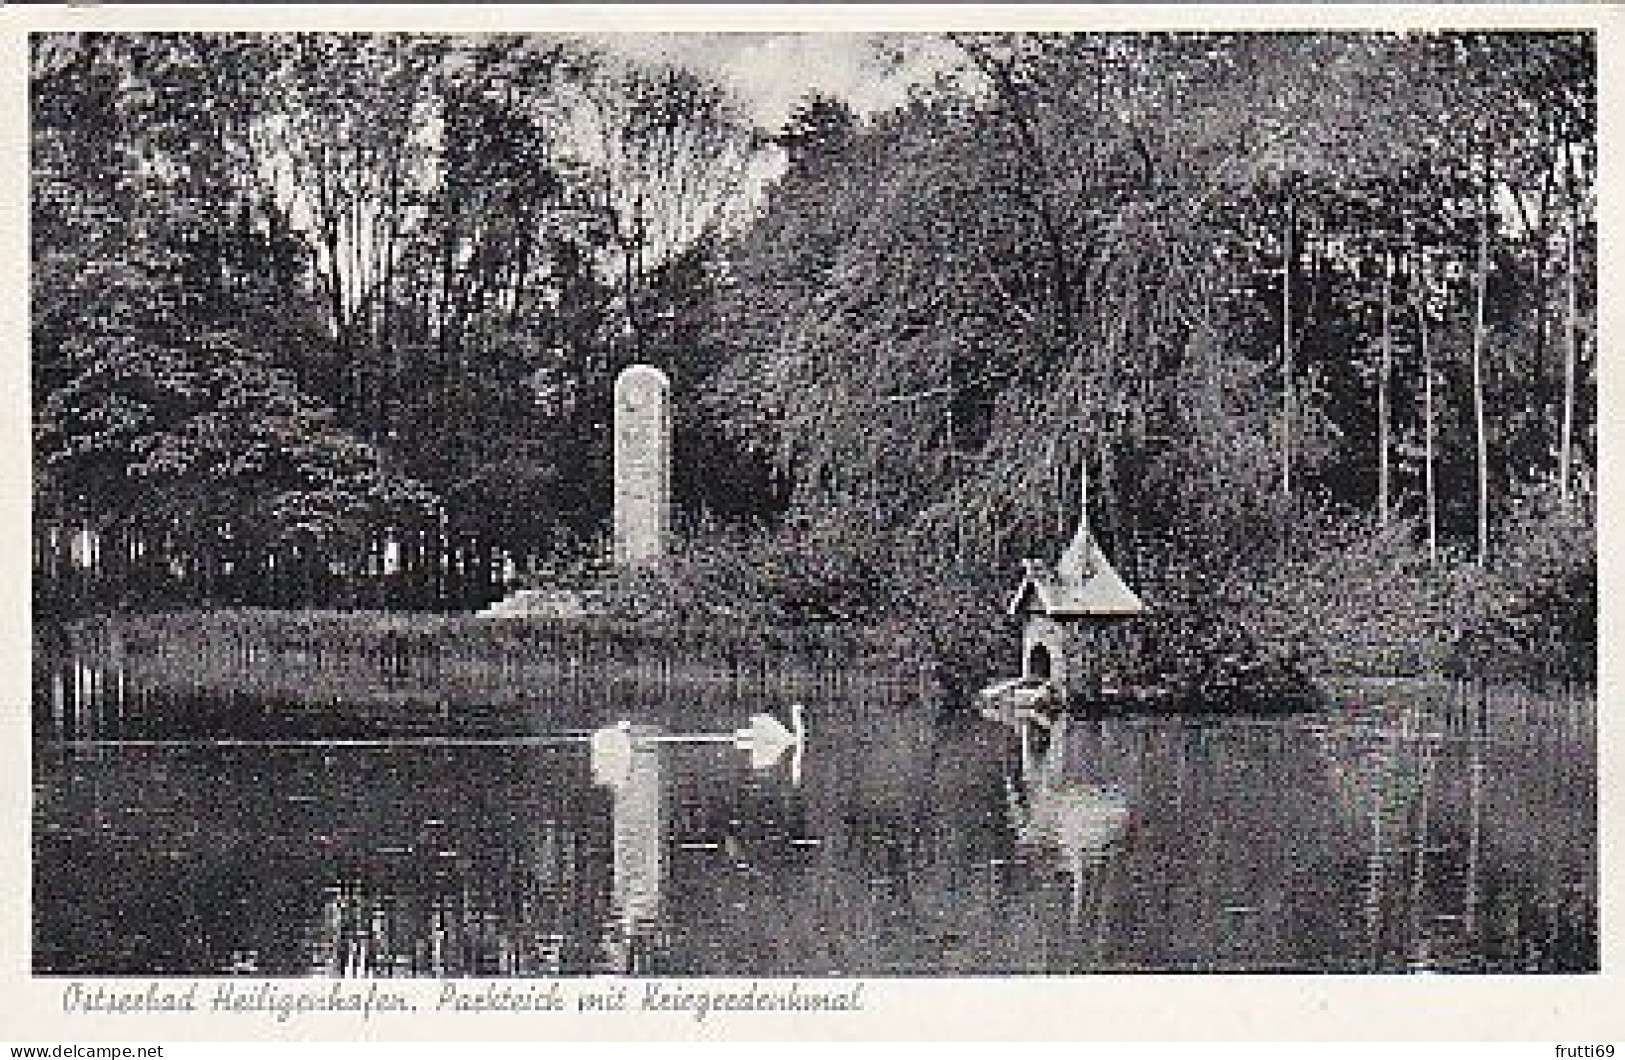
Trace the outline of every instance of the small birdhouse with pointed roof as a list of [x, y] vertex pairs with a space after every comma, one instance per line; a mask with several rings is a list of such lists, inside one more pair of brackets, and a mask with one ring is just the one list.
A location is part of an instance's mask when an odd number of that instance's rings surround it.
[[1119, 576], [1095, 540], [1089, 527], [1087, 485], [1085, 476], [1080, 521], [1069, 544], [1056, 564], [1030, 559], [1023, 562], [1023, 579], [1009, 602], [1008, 612], [1022, 620], [1022, 677], [1031, 681], [1048, 681], [1068, 697], [1095, 697], [1114, 686], [1132, 661], [1135, 644], [1130, 620], [1146, 613], [1145, 605]]

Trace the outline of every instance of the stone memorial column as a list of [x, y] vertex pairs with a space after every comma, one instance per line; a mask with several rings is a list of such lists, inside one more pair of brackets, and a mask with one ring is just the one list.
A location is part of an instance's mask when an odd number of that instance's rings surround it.
[[626, 368], [617, 378], [614, 390], [614, 560], [617, 566], [633, 566], [658, 562], [665, 554], [670, 522], [671, 430], [668, 377], [659, 368], [641, 364]]

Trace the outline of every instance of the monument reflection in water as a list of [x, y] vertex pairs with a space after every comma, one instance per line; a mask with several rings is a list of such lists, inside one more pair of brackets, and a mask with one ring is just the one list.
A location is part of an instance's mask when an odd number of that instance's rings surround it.
[[649, 738], [657, 731], [646, 727], [634, 732], [629, 725], [600, 729], [591, 740], [591, 770], [594, 782], [612, 792], [612, 886], [611, 913], [603, 942], [607, 967], [630, 972], [642, 970], [638, 950], [647, 940], [659, 948], [658, 928], [664, 871], [664, 819], [660, 745]]

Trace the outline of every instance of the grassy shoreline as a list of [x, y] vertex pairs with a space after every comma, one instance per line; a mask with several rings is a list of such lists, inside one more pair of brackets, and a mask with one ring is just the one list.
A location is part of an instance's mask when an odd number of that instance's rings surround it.
[[317, 699], [364, 709], [377, 707], [526, 706], [542, 694], [584, 704], [612, 703], [617, 696], [638, 702], [815, 700], [846, 696], [891, 700], [935, 696], [929, 667], [907, 639], [879, 630], [844, 627], [779, 628], [639, 622], [607, 618], [494, 618], [460, 615], [234, 609], [105, 617], [76, 623], [64, 631], [66, 655], [97, 660], [109, 680], [159, 694], [227, 694], [265, 701]]
[[[44, 636], [36, 629], [36, 654], [43, 658], [72, 654], [107, 660], [144, 687], [297, 696], [318, 687], [341, 700], [444, 703], [474, 696], [493, 703], [514, 700], [535, 688], [594, 683], [638, 691], [658, 686], [699, 694], [763, 692], [822, 695], [904, 689], [941, 700], [933, 662], [905, 630], [844, 624], [794, 626], [683, 622], [608, 617], [492, 617], [462, 614], [233, 608], [103, 616], [79, 620]], [[1327, 702], [1356, 710], [1394, 697], [1427, 702], [1450, 714], [1491, 708], [1497, 715], [1527, 710], [1527, 702], [1557, 696], [1565, 701], [1595, 700], [1595, 686], [1566, 684], [1558, 688], [1528, 688], [1512, 682], [1468, 681], [1438, 673], [1377, 676], [1319, 672], [1310, 677]]]

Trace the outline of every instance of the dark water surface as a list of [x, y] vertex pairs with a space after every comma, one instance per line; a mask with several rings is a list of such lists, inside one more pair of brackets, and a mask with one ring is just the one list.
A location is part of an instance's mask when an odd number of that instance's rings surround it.
[[[127, 673], [68, 660], [37, 674], [34, 786], [34, 968], [39, 974], [542, 975], [627, 971], [666, 975], [959, 975], [1109, 971], [1583, 971], [1598, 967], [1595, 714], [1590, 704], [1526, 698], [1494, 706], [1484, 723], [1458, 715], [1452, 695], [1397, 690], [1333, 712], [1291, 718], [1073, 719], [1052, 735], [923, 705], [904, 694], [804, 699], [807, 735], [801, 751], [663, 739], [665, 735], [732, 733], [760, 710], [789, 723], [789, 699], [642, 702], [634, 690], [580, 705], [537, 691], [531, 708], [490, 713], [469, 705], [378, 707], [362, 719], [313, 691], [307, 702], [140, 688]], [[635, 726], [594, 746], [592, 730], [625, 720]]]

